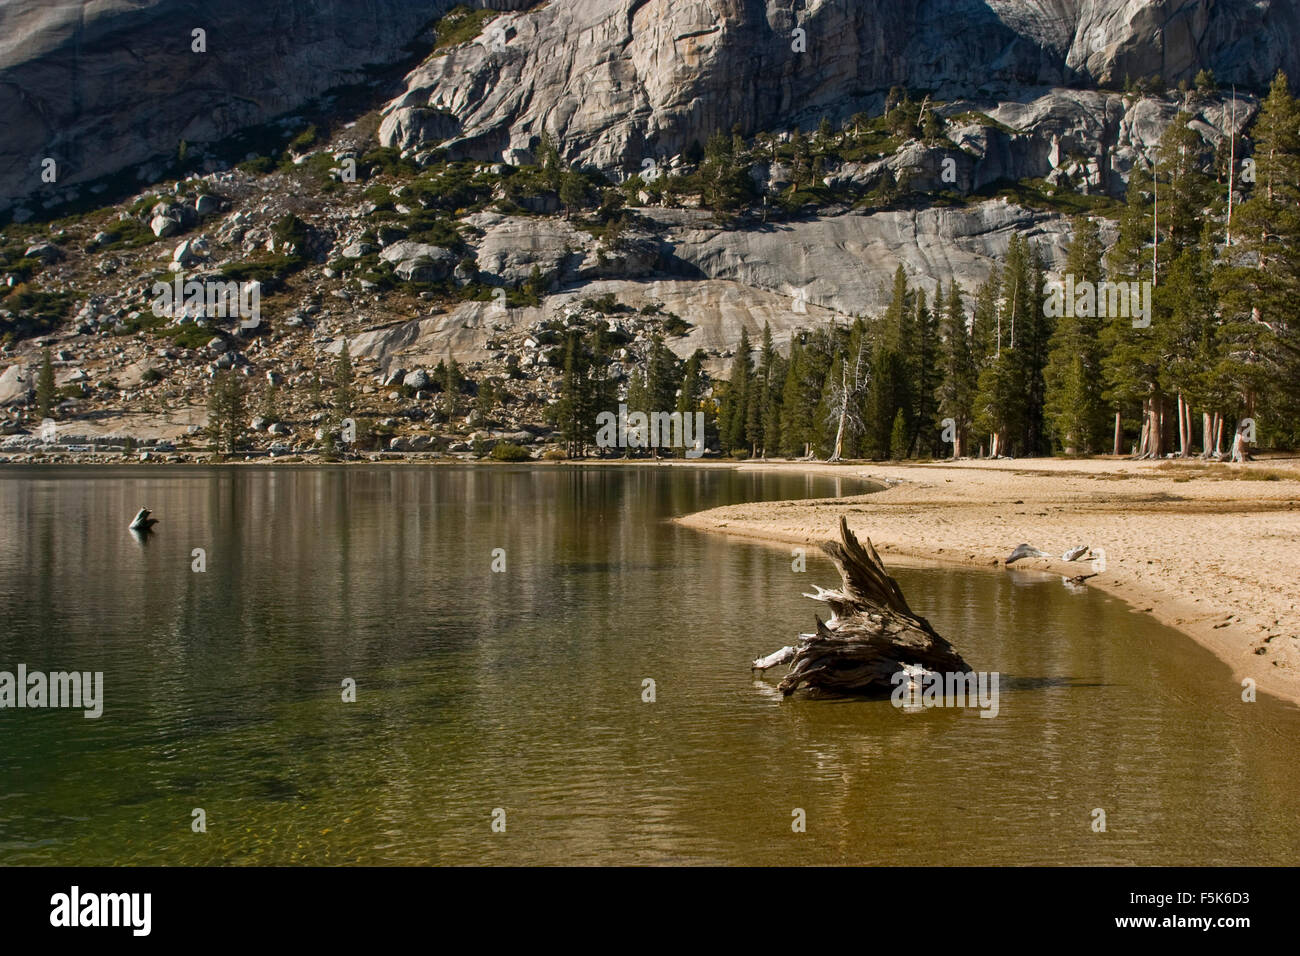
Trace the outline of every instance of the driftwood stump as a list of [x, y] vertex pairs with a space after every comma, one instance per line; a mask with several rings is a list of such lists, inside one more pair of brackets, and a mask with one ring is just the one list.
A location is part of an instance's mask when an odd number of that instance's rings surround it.
[[151, 511], [146, 508], [141, 508], [132, 521], [129, 527], [130, 531], [149, 533], [153, 527], [159, 520], [151, 517]]
[[839, 524], [841, 542], [826, 542], [821, 547], [835, 563], [843, 580], [841, 590], [816, 589], [817, 593], [804, 595], [830, 605], [831, 617], [825, 623], [817, 616], [815, 633], [800, 635], [799, 647], [788, 647], [753, 662], [754, 669], [763, 670], [788, 660], [792, 666], [778, 687], [787, 697], [801, 686], [834, 693], [889, 693], [896, 684], [893, 676], [904, 669], [913, 672], [918, 668], [942, 673], [971, 671], [965, 661], [925, 620], [910, 609], [896, 581], [887, 572], [869, 539], [861, 546], [842, 516]]

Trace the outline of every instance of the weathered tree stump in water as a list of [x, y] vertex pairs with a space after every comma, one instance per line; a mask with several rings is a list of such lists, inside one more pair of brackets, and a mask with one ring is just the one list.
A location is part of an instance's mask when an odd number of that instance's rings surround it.
[[130, 531], [148, 533], [152, 531], [153, 526], [157, 523], [158, 519], [150, 517], [151, 511], [146, 508], [141, 508], [132, 521], [129, 527]]
[[910, 609], [896, 581], [888, 573], [868, 538], [863, 548], [841, 516], [840, 533], [842, 542], [826, 542], [821, 547], [835, 563], [843, 581], [841, 590], [816, 589], [817, 593], [804, 595], [829, 604], [833, 616], [825, 622], [816, 617], [816, 633], [799, 635], [801, 644], [753, 661], [753, 669], [762, 670], [790, 660], [791, 668], [778, 687], [787, 696], [802, 686], [837, 693], [889, 693], [896, 683], [893, 677], [908, 665], [942, 673], [971, 671], [965, 661], [925, 620]]

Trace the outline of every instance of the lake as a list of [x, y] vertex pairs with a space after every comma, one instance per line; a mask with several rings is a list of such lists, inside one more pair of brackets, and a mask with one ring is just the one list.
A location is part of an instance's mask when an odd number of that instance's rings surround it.
[[[998, 717], [952, 707], [905, 714], [885, 700], [781, 699], [777, 672], [758, 680], [748, 662], [791, 642], [823, 608], [800, 593], [839, 582], [831, 562], [810, 549], [805, 574], [792, 571], [791, 551], [703, 534], [671, 523], [671, 517], [731, 501], [858, 495], [859, 481], [713, 468], [364, 465], [253, 467], [4, 467], [0, 477], [0, 669], [103, 671], [103, 716], [90, 720], [77, 709], [0, 709], [0, 864], [1295, 864], [1300, 858], [1300, 710], [1267, 697], [1244, 704], [1227, 667], [1184, 636], [1103, 594], [1034, 572], [895, 567], [908, 601], [978, 669], [1001, 673]], [[151, 507], [160, 524], [143, 542], [126, 530], [139, 506]], [[1093, 832], [1094, 809], [1106, 811], [1106, 832]], [[207, 832], [193, 832], [194, 809], [203, 809]], [[796, 810], [806, 818], [806, 833], [791, 830]]]

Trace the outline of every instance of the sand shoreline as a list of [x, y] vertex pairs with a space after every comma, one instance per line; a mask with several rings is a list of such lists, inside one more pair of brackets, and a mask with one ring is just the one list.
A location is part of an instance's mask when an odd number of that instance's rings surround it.
[[1010, 569], [1073, 576], [1094, 571], [1091, 561], [1065, 562], [1058, 556], [1078, 543], [1106, 550], [1105, 569], [1086, 581], [1191, 637], [1230, 666], [1239, 694], [1242, 680], [1252, 677], [1261, 691], [1300, 705], [1300, 460], [1285, 459], [1234, 466], [1188, 462], [1034, 459], [922, 464], [763, 462], [738, 465], [742, 469], [774, 469], [870, 480], [887, 486], [885, 490], [835, 499], [763, 502], [725, 506], [677, 518], [683, 526], [775, 544], [815, 544], [832, 537], [840, 514], [846, 514], [855, 533], [870, 537], [888, 564], [947, 564], [1005, 572], [1004, 559], [1024, 541], [1058, 557], [1021, 560]]

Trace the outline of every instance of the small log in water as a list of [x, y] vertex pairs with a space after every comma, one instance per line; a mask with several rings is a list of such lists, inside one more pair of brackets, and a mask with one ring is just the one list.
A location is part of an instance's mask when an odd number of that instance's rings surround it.
[[826, 622], [816, 619], [816, 633], [800, 635], [800, 644], [752, 662], [758, 671], [790, 660], [791, 668], [778, 687], [787, 696], [802, 686], [837, 693], [890, 693], [897, 672], [919, 668], [943, 673], [971, 671], [965, 661], [925, 620], [910, 609], [896, 581], [887, 572], [869, 539], [861, 546], [841, 516], [839, 542], [827, 542], [821, 546], [836, 564], [843, 582], [840, 590], [815, 589], [817, 593], [804, 595], [828, 604], [833, 616]]

